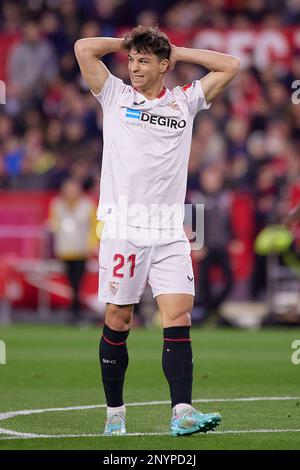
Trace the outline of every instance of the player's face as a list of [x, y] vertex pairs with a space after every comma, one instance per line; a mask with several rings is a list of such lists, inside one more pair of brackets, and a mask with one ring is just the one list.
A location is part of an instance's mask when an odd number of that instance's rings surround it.
[[161, 80], [162, 75], [166, 70], [169, 61], [165, 60], [161, 61], [155, 54], [151, 53], [139, 53], [132, 49], [128, 55], [128, 64], [129, 74], [133, 87], [140, 89], [145, 89], [149, 88], [159, 80]]

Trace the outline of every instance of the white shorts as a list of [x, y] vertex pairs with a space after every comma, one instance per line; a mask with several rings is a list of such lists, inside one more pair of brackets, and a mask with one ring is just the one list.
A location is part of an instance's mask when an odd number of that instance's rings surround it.
[[170, 239], [151, 241], [130, 236], [125, 239], [108, 238], [107, 234], [110, 224], [106, 222], [103, 229], [100, 243], [99, 260], [100, 265], [99, 274], [99, 285], [98, 296], [100, 301], [119, 305], [134, 304], [139, 302], [148, 280], [154, 297], [162, 294], [181, 293], [194, 295], [194, 277], [190, 253], [191, 251], [190, 244], [183, 230], [180, 230], [178, 234]]

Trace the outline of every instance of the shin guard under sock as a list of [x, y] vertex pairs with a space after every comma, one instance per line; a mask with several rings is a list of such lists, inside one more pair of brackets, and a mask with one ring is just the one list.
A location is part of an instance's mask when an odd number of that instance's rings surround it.
[[123, 387], [125, 378], [125, 374], [128, 364], [128, 355], [126, 341], [130, 331], [121, 332], [112, 330], [106, 325], [103, 326], [103, 333], [100, 342], [99, 352], [100, 364], [104, 389], [107, 405], [109, 407], [118, 407], [123, 405]]
[[193, 359], [192, 352], [190, 334], [190, 327], [171, 327], [163, 329], [163, 337], [164, 341], [162, 359], [163, 370], [166, 378], [169, 384], [171, 399], [172, 408], [179, 403], [191, 404], [192, 400], [193, 363]]

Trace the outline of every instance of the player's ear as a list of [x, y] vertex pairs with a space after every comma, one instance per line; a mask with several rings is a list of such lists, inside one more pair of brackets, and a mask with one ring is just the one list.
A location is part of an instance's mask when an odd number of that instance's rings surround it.
[[167, 71], [169, 63], [169, 60], [167, 59], [165, 59], [161, 61], [160, 64], [160, 71], [161, 73], [165, 73]]

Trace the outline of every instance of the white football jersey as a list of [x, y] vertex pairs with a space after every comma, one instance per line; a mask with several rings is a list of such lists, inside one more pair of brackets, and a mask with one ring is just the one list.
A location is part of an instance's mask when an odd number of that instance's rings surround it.
[[103, 108], [103, 134], [104, 142], [100, 190], [100, 200], [98, 208], [98, 220], [105, 220], [134, 227], [157, 228], [182, 228], [183, 226], [188, 164], [192, 135], [193, 120], [197, 112], [210, 107], [206, 102], [199, 79], [182, 87], [178, 86], [171, 90], [164, 88], [156, 99], [150, 100], [118, 78], [110, 74], [100, 94], [94, 95]]

